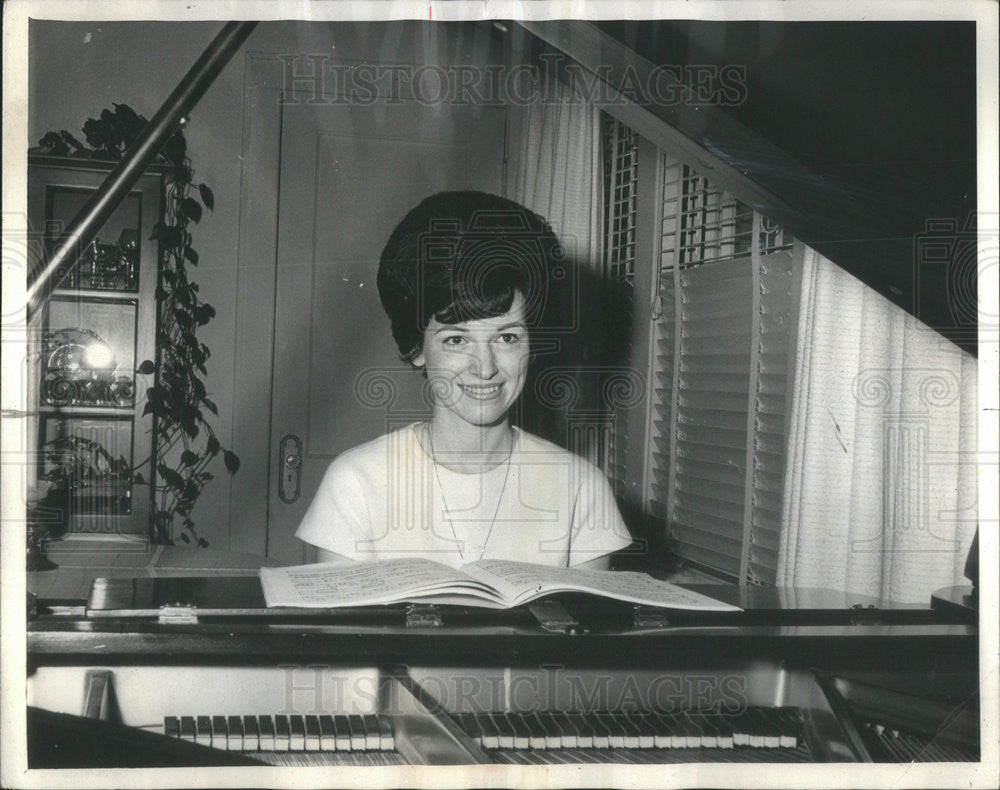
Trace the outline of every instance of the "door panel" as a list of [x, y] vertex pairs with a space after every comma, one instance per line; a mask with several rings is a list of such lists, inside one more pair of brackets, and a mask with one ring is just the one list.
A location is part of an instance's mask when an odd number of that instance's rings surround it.
[[[504, 108], [430, 106], [409, 102], [397, 105], [347, 106], [285, 105], [282, 118], [271, 406], [271, 465], [268, 514], [267, 555], [288, 562], [307, 562], [312, 556], [293, 535], [331, 459], [341, 452], [383, 434], [389, 427], [424, 418], [429, 412], [423, 396], [423, 378], [407, 364], [399, 361], [377, 293], [376, 276], [380, 250], [398, 221], [423, 198], [446, 189], [474, 189], [501, 192], [506, 118]], [[287, 435], [301, 440], [301, 466], [290, 464], [282, 471], [278, 448]], [[278, 492], [295, 490], [293, 485], [280, 485], [279, 475], [299, 473], [297, 500], [286, 503]]]

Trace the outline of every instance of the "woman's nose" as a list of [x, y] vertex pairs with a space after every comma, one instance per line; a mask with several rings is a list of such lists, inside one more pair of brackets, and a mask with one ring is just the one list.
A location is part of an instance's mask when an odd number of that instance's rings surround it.
[[485, 380], [491, 379], [499, 371], [496, 362], [493, 350], [490, 344], [486, 344], [477, 346], [470, 361], [470, 369], [472, 373]]

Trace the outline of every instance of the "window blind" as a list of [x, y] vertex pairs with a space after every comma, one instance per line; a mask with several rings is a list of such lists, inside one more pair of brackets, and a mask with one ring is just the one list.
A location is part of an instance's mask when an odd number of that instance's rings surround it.
[[674, 551], [684, 558], [741, 581], [775, 582], [784, 464], [785, 404], [793, 316], [791, 240], [776, 226], [666, 152], [661, 154], [662, 183], [658, 297], [652, 330], [653, 354], [649, 431], [650, 442], [648, 512], [668, 529]]
[[[636, 202], [638, 187], [638, 135], [627, 126], [607, 115], [602, 113], [602, 132], [604, 159], [605, 208], [605, 271], [608, 278], [605, 309], [606, 320], [615, 321], [635, 310], [634, 283], [636, 260]], [[605, 402], [604, 407], [609, 410], [612, 426], [605, 470], [617, 495], [621, 497], [624, 492], [628, 475], [627, 460], [629, 436], [628, 423], [620, 404]], [[631, 352], [631, 337], [615, 349], [623, 359], [629, 359]], [[609, 336], [618, 337], [621, 333], [608, 325]], [[609, 360], [609, 368], [613, 370], [615, 360]]]

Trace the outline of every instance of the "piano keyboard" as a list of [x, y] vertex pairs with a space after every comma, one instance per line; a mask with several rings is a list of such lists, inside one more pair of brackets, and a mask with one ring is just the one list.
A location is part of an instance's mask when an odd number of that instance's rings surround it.
[[874, 744], [875, 748], [873, 752], [875, 759], [880, 761], [905, 763], [914, 762], [979, 762], [979, 750], [971, 747], [947, 743], [919, 734], [870, 722], [864, 722], [863, 726], [869, 737], [869, 743]]
[[[225, 751], [241, 752], [267, 763], [285, 765], [347, 764], [360, 765], [400, 764], [402, 760], [396, 752], [392, 727], [388, 717], [374, 714], [342, 714], [336, 715], [233, 715], [164, 716], [162, 734]], [[337, 755], [348, 759], [310, 759], [319, 755]]]
[[803, 715], [797, 707], [749, 708], [732, 715], [692, 711], [672, 713], [654, 711], [612, 712], [601, 711], [588, 713], [555, 711], [524, 713], [498, 712], [456, 714], [455, 720], [471, 739], [498, 762], [526, 764], [564, 762], [621, 762], [638, 763], [720, 761], [809, 761], [811, 757], [802, 737]]

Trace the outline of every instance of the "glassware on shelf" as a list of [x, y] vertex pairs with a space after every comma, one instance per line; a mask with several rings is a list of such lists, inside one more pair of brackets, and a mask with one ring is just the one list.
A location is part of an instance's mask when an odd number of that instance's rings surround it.
[[126, 228], [121, 231], [117, 244], [102, 243], [98, 237], [88, 245], [63, 283], [61, 287], [68, 288], [135, 292], [138, 288], [138, 234], [135, 228]]
[[125, 375], [120, 371], [111, 347], [94, 331], [81, 328], [68, 328], [46, 332], [44, 339], [45, 372], [42, 383], [42, 400], [45, 405], [62, 406], [75, 405], [129, 407], [135, 403], [135, 377]]

